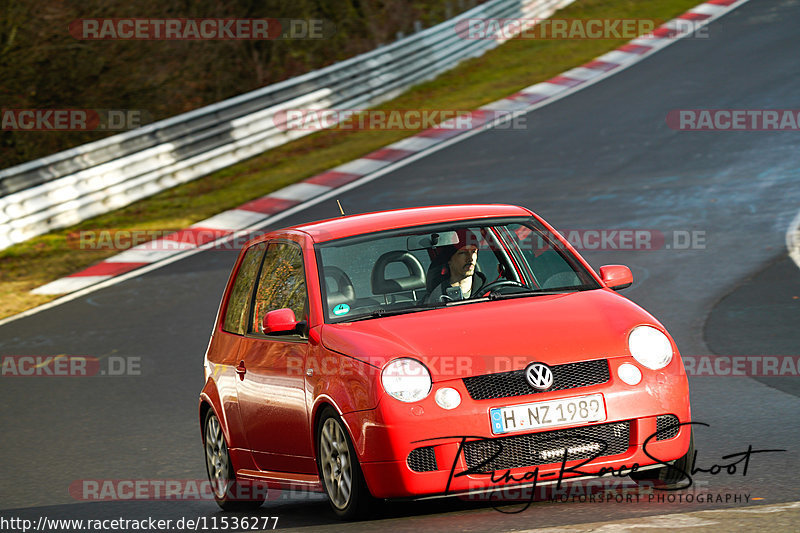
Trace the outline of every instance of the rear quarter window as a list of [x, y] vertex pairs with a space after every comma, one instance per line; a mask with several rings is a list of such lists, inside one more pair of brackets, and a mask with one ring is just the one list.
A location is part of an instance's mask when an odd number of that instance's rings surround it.
[[250, 305], [254, 284], [266, 247], [266, 243], [260, 243], [247, 250], [236, 274], [233, 286], [228, 299], [222, 329], [227, 332], [241, 335], [245, 334], [249, 315]]

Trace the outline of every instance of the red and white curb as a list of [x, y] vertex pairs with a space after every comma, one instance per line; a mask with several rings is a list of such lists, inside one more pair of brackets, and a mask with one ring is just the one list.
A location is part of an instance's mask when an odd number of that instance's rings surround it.
[[488, 104], [471, 113], [471, 130], [458, 129], [447, 123], [394, 143], [362, 157], [219, 214], [165, 237], [136, 246], [69, 276], [48, 283], [33, 290], [35, 294], [62, 294], [73, 293], [146, 266], [169, 263], [223, 241], [244, 230], [254, 230], [264, 226], [279, 213], [313, 200], [322, 198], [331, 191], [350, 185], [348, 189], [380, 176], [390, 167], [395, 168], [478, 133], [483, 129], [509, 120], [512, 112], [528, 112], [562, 98], [627, 68], [743, 4], [749, 0], [711, 0], [658, 27], [651, 35], [640, 37], [587, 63], [545, 81], [526, 88], [508, 97]]

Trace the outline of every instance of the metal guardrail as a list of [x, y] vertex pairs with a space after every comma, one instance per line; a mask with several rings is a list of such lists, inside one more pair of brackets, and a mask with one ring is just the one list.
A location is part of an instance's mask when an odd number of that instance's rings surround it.
[[499, 44], [498, 40], [463, 39], [455, 29], [460, 20], [471, 18], [544, 18], [575, 0], [491, 0], [447, 21], [391, 44], [327, 67], [208, 106], [123, 133], [0, 171], [0, 249], [58, 228], [69, 226], [218, 170], [312, 132], [280, 129], [273, 119], [278, 112], [298, 108], [312, 109], [368, 107], [391, 98], [413, 85], [436, 76], [468, 58], [478, 56]]

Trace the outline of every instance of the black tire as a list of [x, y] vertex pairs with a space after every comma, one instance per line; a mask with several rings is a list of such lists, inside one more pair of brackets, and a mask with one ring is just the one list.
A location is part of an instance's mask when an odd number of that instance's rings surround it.
[[334, 513], [342, 520], [355, 520], [367, 517], [377, 502], [372, 496], [364, 479], [356, 453], [346, 429], [338, 415], [332, 408], [328, 407], [322, 411], [316, 430], [317, 461], [320, 478]]
[[257, 509], [265, 502], [265, 491], [251, 484], [244, 486], [237, 483], [233, 467], [222, 427], [218, 418], [210, 408], [206, 415], [203, 428], [203, 442], [205, 454], [207, 475], [211, 485], [211, 490], [218, 505], [225, 511], [245, 511]]
[[686, 487], [688, 481], [688, 477], [684, 473], [688, 474], [692, 465], [693, 458], [695, 451], [693, 428], [690, 428], [690, 444], [687, 453], [683, 456], [671, 463], [672, 467], [664, 467], [631, 473], [630, 476], [635, 482], [649, 482], [654, 484], [658, 488], [673, 489]]

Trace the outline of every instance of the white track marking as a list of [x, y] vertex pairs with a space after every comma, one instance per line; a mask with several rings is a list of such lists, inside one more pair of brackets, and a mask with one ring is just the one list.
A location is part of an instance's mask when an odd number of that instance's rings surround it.
[[421, 151], [441, 142], [441, 139], [417, 136], [413, 136], [394, 143], [387, 146], [387, 148], [394, 149], [406, 150], [414, 152]]
[[[31, 293], [41, 295], [56, 294], [73, 293], [73, 291], [80, 291], [85, 288], [102, 282], [111, 279], [112, 275], [105, 275], [101, 276], [77, 276], [61, 278], [32, 290]], [[0, 321], [0, 325], [17, 317], [21, 317], [24, 313], [7, 318], [7, 319]], [[44, 310], [42, 308], [50, 304], [43, 304], [45, 305], [34, 308], [28, 311]], [[62, 299], [59, 299], [49, 303], [57, 302]]]
[[360, 175], [365, 175], [371, 173], [380, 169], [388, 164], [387, 161], [371, 159], [360, 158], [331, 169], [338, 172], [357, 174]]
[[204, 220], [190, 226], [192, 228], [205, 228], [234, 231], [254, 224], [264, 219], [266, 215], [261, 213], [239, 209], [232, 209], [223, 212]]
[[290, 185], [268, 195], [268, 196], [281, 199], [297, 201], [304, 201], [331, 190], [329, 186], [301, 182]]

